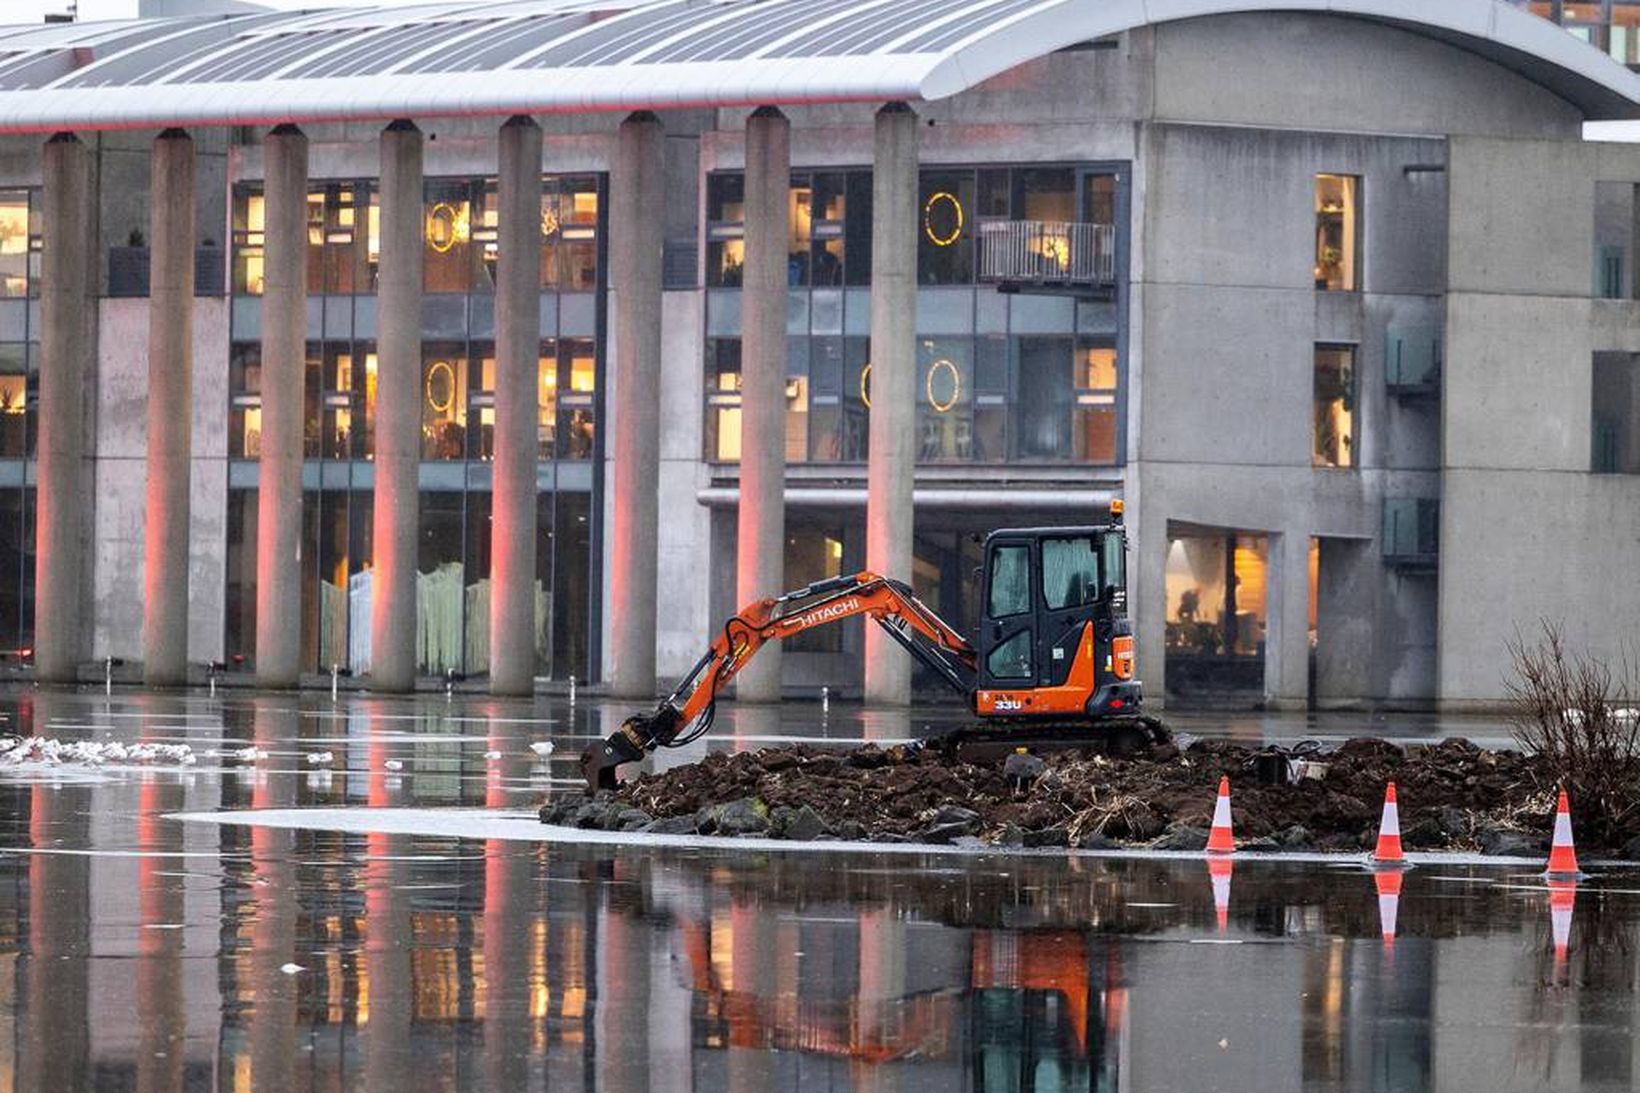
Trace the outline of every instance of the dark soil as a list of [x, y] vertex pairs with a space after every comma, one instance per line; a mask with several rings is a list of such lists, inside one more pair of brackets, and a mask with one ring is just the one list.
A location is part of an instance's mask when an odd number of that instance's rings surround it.
[[[1539, 759], [1511, 751], [1485, 751], [1461, 739], [1404, 749], [1386, 741], [1362, 737], [1311, 759], [1327, 765], [1323, 776], [1277, 785], [1259, 783], [1258, 749], [1223, 741], [1196, 741], [1182, 752], [1165, 744], [1143, 757], [1122, 759], [1068, 752], [1043, 754], [1040, 763], [1018, 756], [987, 762], [964, 762], [929, 748], [868, 746], [847, 751], [800, 745], [733, 754], [713, 754], [699, 762], [626, 781], [615, 793], [550, 801], [541, 809], [544, 821], [619, 830], [936, 843], [963, 840], [1026, 846], [1142, 845], [1187, 850], [1203, 846], [1221, 774], [1231, 777], [1234, 832], [1240, 848], [1254, 850], [1308, 849], [1357, 851], [1374, 845], [1386, 782], [1397, 784], [1403, 841], [1410, 849], [1453, 849], [1514, 854], [1546, 852], [1554, 803], [1554, 777]], [[1586, 853], [1616, 852], [1615, 847], [1579, 846]]]

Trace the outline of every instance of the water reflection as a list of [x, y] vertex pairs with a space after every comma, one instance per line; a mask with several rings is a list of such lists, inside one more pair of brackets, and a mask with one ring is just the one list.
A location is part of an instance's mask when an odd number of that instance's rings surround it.
[[[526, 745], [554, 730], [505, 703], [421, 707], [370, 699], [316, 711], [276, 697], [203, 708], [168, 699], [107, 702], [40, 692], [0, 706], [16, 724], [267, 750], [269, 760], [188, 771], [60, 773], [37, 783], [0, 778], [0, 976], [0, 1090], [550, 1090], [607, 1093], [857, 1089], [870, 1091], [1268, 1089], [1356, 1090], [1630, 1088], [1634, 1082], [1636, 884], [1611, 874], [1568, 894], [1498, 868], [1421, 868], [1401, 876], [1239, 857], [1232, 872], [1189, 860], [703, 853], [190, 825], [167, 818], [177, 810], [334, 804], [516, 807], [540, 796], [544, 771]], [[304, 755], [325, 748], [339, 756], [331, 777], [316, 782]]]

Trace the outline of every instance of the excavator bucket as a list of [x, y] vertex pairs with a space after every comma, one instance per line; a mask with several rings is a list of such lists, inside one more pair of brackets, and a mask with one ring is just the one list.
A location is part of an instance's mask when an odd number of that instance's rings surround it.
[[671, 741], [679, 726], [680, 712], [668, 703], [663, 703], [649, 715], [634, 715], [623, 722], [619, 729], [604, 741], [589, 748], [582, 754], [581, 765], [588, 792], [615, 788], [617, 784], [616, 770], [622, 764], [639, 760], [650, 751]]

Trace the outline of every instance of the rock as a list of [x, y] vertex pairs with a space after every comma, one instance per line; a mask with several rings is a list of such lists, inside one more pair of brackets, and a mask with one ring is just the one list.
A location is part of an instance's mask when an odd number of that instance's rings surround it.
[[1177, 851], [1199, 851], [1205, 849], [1209, 833], [1203, 829], [1176, 822], [1168, 826], [1164, 834], [1150, 843], [1149, 848], [1158, 850]]
[[864, 825], [853, 819], [840, 822], [835, 829], [836, 836], [842, 841], [863, 841], [866, 834]]
[[1477, 833], [1482, 853], [1491, 856], [1513, 856], [1530, 857], [1542, 853], [1542, 838], [1525, 832], [1507, 828], [1489, 826], [1483, 828]]
[[1102, 833], [1090, 830], [1082, 833], [1075, 841], [1076, 848], [1086, 850], [1105, 850], [1116, 849], [1118, 844]]
[[1433, 817], [1425, 816], [1406, 826], [1402, 832], [1403, 843], [1409, 847], [1424, 848], [1438, 846], [1446, 840], [1445, 832], [1439, 822]]
[[1622, 859], [1631, 861], [1640, 860], [1640, 835], [1626, 842], [1619, 855]]
[[1152, 746], [1146, 758], [1156, 763], [1166, 763], [1177, 759], [1181, 754], [1176, 744], [1169, 742]]
[[1003, 825], [995, 841], [996, 845], [1009, 848], [1022, 848], [1025, 844], [1025, 832], [1019, 825], [1011, 822]]
[[830, 830], [823, 818], [813, 807], [805, 804], [792, 812], [791, 816], [787, 818], [781, 832], [785, 838], [802, 841], [812, 841], [829, 834]]
[[586, 803], [584, 798], [567, 796], [549, 800], [542, 805], [539, 813], [541, 821], [547, 824], [562, 825], [567, 823], [570, 817], [582, 804]]
[[1023, 847], [1030, 848], [1067, 847], [1069, 843], [1069, 832], [1064, 826], [1055, 826], [1039, 830], [1031, 831], [1025, 831], [1023, 835]]
[[641, 833], [661, 835], [684, 835], [696, 833], [695, 818], [691, 815], [684, 815], [657, 819], [638, 829]]
[[951, 841], [952, 845], [959, 849], [968, 850], [986, 850], [991, 848], [976, 836], [961, 836]]
[[1240, 851], [1255, 853], [1271, 853], [1278, 852], [1284, 848], [1275, 838], [1265, 837], [1245, 841], [1236, 848]]
[[1444, 835], [1451, 840], [1467, 839], [1471, 835], [1473, 824], [1469, 815], [1462, 809], [1450, 805], [1438, 808], [1435, 813], [1435, 820]]
[[742, 798], [737, 800], [709, 807], [704, 822], [698, 814], [696, 818], [697, 826], [701, 832], [731, 837], [762, 834], [769, 830], [769, 813], [766, 805], [754, 798]]
[[848, 754], [846, 761], [849, 766], [864, 769], [874, 769], [886, 766], [890, 761], [889, 754], [873, 745], [869, 744]]
[[1017, 788], [1023, 788], [1035, 782], [1046, 771], [1046, 763], [1040, 758], [1025, 752], [1016, 752], [1008, 755], [1003, 764], [1003, 776]]
[[884, 844], [903, 844], [911, 841], [909, 837], [899, 833], [887, 831], [882, 831], [871, 834], [869, 841], [873, 843]]
[[1284, 849], [1295, 850], [1307, 850], [1311, 848], [1313, 843], [1313, 836], [1307, 828], [1299, 824], [1294, 824], [1277, 833], [1275, 839]]
[[592, 829], [602, 827], [602, 822], [609, 807], [607, 803], [594, 800], [581, 804], [568, 816], [565, 822], [570, 826], [582, 829]]
[[633, 831], [645, 827], [654, 821], [652, 816], [638, 808], [623, 808], [616, 814], [617, 830], [624, 831]]
[[948, 805], [938, 809], [928, 823], [919, 833], [919, 837], [925, 842], [950, 843], [959, 837], [976, 835], [981, 826], [981, 818], [977, 812], [960, 806]]

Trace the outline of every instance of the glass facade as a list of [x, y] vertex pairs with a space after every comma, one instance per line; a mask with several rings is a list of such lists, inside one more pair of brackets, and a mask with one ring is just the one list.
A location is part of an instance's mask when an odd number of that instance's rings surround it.
[[38, 296], [41, 246], [38, 190], [0, 190], [0, 665], [16, 660], [32, 642], [35, 563], [34, 524], [35, 493], [31, 471], [38, 438], [38, 385], [39, 347], [29, 300]]
[[[1009, 220], [1119, 222], [1126, 174], [1117, 166], [1055, 165], [926, 169], [921, 173], [918, 233], [917, 460], [922, 464], [1089, 463], [1116, 466], [1122, 459], [1123, 348], [1120, 297], [1000, 293], [978, 279], [976, 241], [982, 224]], [[792, 228], [788, 239], [787, 460], [794, 463], [863, 463], [866, 459], [871, 388], [869, 332], [871, 177], [869, 169], [794, 174], [789, 192]], [[743, 255], [743, 176], [720, 172], [707, 177], [706, 267], [708, 296], [705, 359], [705, 459], [733, 463], [740, 453], [740, 280]]]
[[1165, 625], [1167, 693], [1182, 696], [1230, 692], [1259, 692], [1264, 683], [1268, 538], [1215, 529], [1169, 527], [1165, 575], [1166, 607]]
[[[494, 291], [498, 245], [495, 179], [438, 177], [425, 182], [421, 394], [422, 457], [417, 592], [417, 663], [422, 674], [482, 674], [489, 664], [491, 474], [495, 418]], [[379, 214], [374, 185], [366, 179], [314, 182], [308, 201], [308, 335], [305, 391], [303, 537], [303, 655], [308, 669], [368, 671], [376, 398], [375, 293], [379, 248]], [[603, 182], [591, 175], [545, 178], [541, 215], [542, 325], [539, 380], [536, 624], [536, 671], [544, 676], [589, 678], [597, 625], [597, 480], [599, 401], [602, 374]], [[260, 302], [265, 215], [259, 186], [248, 183], [234, 191], [233, 340], [230, 361], [230, 490], [227, 557], [227, 651], [249, 656], [255, 635], [256, 458], [260, 449]]]
[[1640, 0], [1592, 0], [1585, 2], [1570, 0], [1509, 0], [1517, 6], [1526, 7], [1535, 14], [1564, 26], [1570, 33], [1606, 52], [1614, 59], [1631, 67], [1640, 67]]

